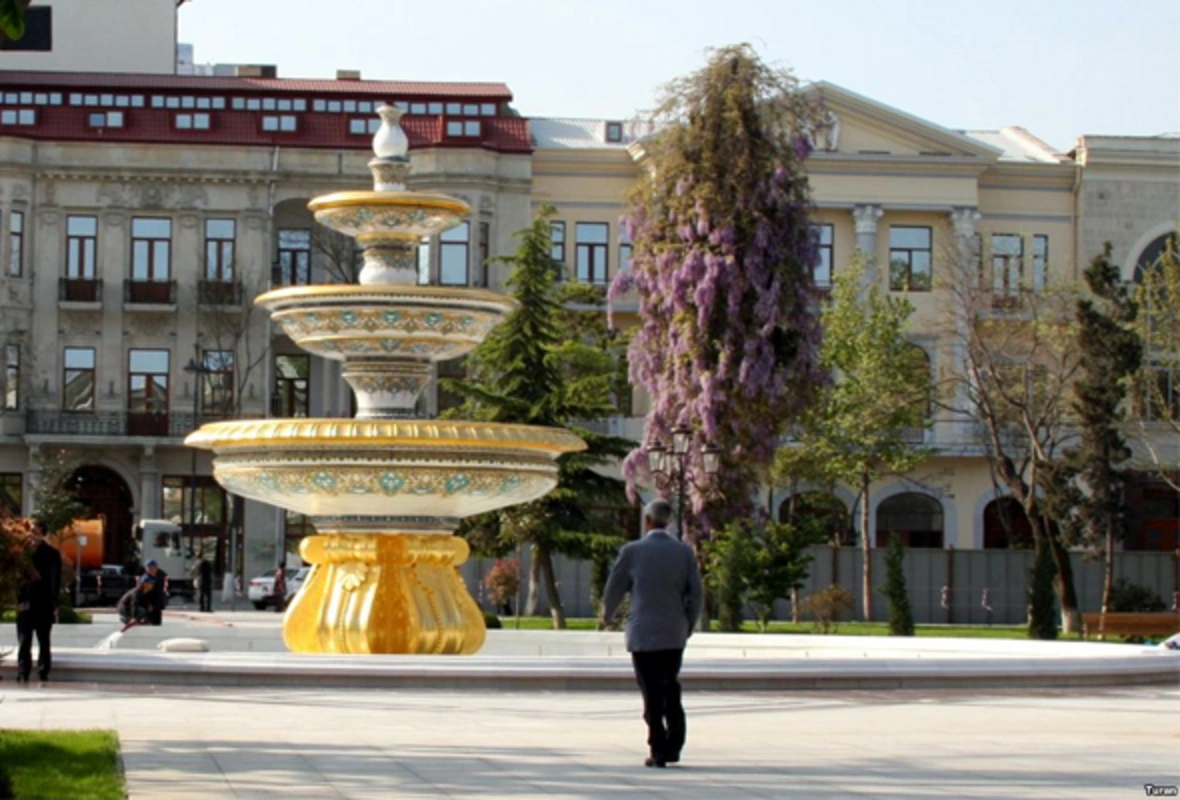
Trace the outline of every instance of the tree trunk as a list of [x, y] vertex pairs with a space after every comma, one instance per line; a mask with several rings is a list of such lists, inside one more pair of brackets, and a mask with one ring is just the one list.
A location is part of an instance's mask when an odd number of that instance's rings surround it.
[[539, 554], [539, 545], [530, 545], [530, 564], [528, 590], [525, 606], [522, 613], [523, 616], [536, 616], [539, 598], [539, 590], [541, 582], [541, 568]]
[[537, 545], [533, 554], [539, 563], [544, 580], [547, 598], [555, 628], [559, 630], [565, 629], [566, 625], [563, 607], [556, 580], [551, 556], [546, 546], [542, 545]]
[[790, 590], [791, 614], [792, 623], [800, 623], [799, 596], [799, 591], [796, 587]]
[[1103, 592], [1100, 611], [1104, 614], [1109, 613], [1110, 600], [1113, 588], [1114, 536], [1113, 526], [1107, 525], [1105, 540]]
[[872, 578], [871, 574], [872, 566], [869, 532], [870, 528], [869, 495], [870, 480], [867, 473], [861, 475], [861, 507], [860, 511], [861, 545], [863, 561], [862, 568], [862, 608], [863, 618], [867, 622], [872, 620]]
[[1054, 587], [1057, 593], [1061, 612], [1062, 633], [1077, 633], [1081, 630], [1078, 604], [1073, 580], [1072, 567], [1068, 550], [1062, 545], [1052, 526], [1047, 526], [1051, 545], [1051, 552], [1057, 571], [1054, 581]]

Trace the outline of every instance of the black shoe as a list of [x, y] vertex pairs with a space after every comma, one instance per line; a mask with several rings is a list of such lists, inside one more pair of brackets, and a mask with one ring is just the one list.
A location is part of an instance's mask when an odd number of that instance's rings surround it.
[[644, 763], [644, 767], [665, 768], [666, 764], [665, 760], [648, 757]]
[[669, 764], [679, 763], [680, 759], [679, 753], [667, 756], [664, 760]]
[[39, 672], [39, 678], [40, 682], [44, 683], [49, 681], [49, 672]]

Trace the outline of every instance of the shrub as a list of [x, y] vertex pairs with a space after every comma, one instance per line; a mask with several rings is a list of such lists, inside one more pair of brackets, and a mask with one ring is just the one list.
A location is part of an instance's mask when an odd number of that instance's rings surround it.
[[1164, 601], [1149, 588], [1136, 584], [1131, 583], [1125, 579], [1120, 578], [1113, 584], [1110, 595], [1109, 610], [1113, 612], [1161, 612], [1167, 610]]
[[804, 602], [805, 611], [814, 617], [816, 628], [822, 633], [827, 633], [835, 631], [840, 618], [852, 609], [854, 602], [852, 595], [843, 586], [833, 585], [828, 588], [812, 593]]
[[490, 629], [500, 629], [503, 627], [500, 619], [494, 612], [484, 611], [483, 613], [485, 625], [485, 628]]
[[882, 591], [888, 599], [888, 622], [891, 636], [913, 636], [915, 627], [904, 570], [905, 551], [898, 536], [893, 534], [889, 541], [886, 553], [887, 582]]
[[483, 584], [488, 597], [495, 605], [497, 609], [503, 609], [516, 597], [520, 587], [520, 563], [517, 558], [496, 560], [483, 579]]

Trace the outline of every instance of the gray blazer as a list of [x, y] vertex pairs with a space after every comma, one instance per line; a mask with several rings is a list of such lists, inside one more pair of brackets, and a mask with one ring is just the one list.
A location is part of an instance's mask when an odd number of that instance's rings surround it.
[[701, 581], [694, 554], [690, 547], [661, 530], [651, 530], [642, 539], [625, 545], [612, 569], [605, 588], [602, 613], [607, 620], [613, 618], [625, 594], [630, 592], [631, 601], [626, 630], [626, 648], [630, 652], [683, 649], [701, 610], [702, 600]]

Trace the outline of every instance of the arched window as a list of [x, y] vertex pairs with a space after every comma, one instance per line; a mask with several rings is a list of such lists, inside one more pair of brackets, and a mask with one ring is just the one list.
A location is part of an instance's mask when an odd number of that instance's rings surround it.
[[789, 522], [793, 520], [802, 524], [813, 524], [823, 529], [828, 541], [845, 545], [855, 543], [848, 511], [843, 502], [833, 494], [820, 491], [800, 492], [783, 501], [779, 508], [778, 517], [780, 522]]
[[1168, 233], [1158, 237], [1148, 244], [1139, 256], [1135, 264], [1134, 277], [1135, 283], [1142, 283], [1146, 272], [1154, 269], [1158, 269], [1168, 250], [1174, 255], [1180, 253], [1180, 241], [1178, 241], [1176, 233]]
[[1031, 527], [1023, 507], [1019, 501], [1012, 497], [999, 497], [988, 503], [983, 512], [983, 548], [988, 549], [1027, 549], [1032, 547], [1033, 543]]
[[944, 523], [942, 506], [938, 499], [924, 493], [908, 492], [890, 497], [881, 503], [877, 510], [876, 547], [881, 548], [886, 547], [892, 535], [899, 535], [904, 546], [914, 548], [942, 548], [944, 535], [943, 528]]

